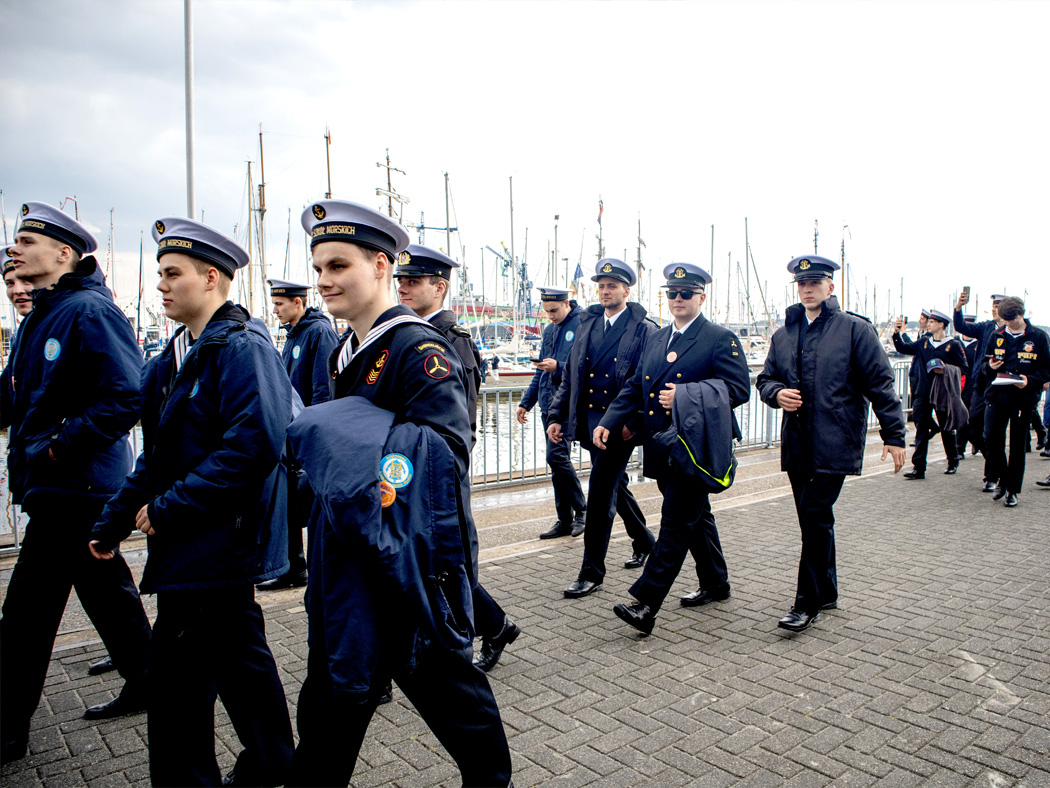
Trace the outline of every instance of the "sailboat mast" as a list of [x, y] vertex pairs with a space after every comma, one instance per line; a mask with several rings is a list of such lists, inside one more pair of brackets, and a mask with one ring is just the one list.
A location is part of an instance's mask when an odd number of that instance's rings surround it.
[[254, 317], [254, 291], [251, 274], [252, 256], [252, 215], [254, 211], [254, 198], [252, 186], [251, 171], [251, 161], [247, 162], [248, 170], [248, 198], [249, 204], [248, 217], [247, 240], [249, 260], [248, 283], [249, 305], [249, 311]]
[[141, 331], [141, 317], [142, 297], [144, 254], [144, 244], [143, 231], [140, 230], [140, 255], [138, 275], [138, 288], [136, 314], [136, 340], [140, 339]]
[[326, 144], [326, 159], [327, 181], [328, 188], [325, 195], [325, 199], [331, 199], [332, 195], [331, 182], [330, 159], [330, 155], [331, 137], [329, 128], [326, 125], [326, 131], [324, 137]]
[[185, 59], [185, 111], [186, 133], [186, 175], [187, 197], [187, 216], [191, 219], [195, 219], [194, 138], [194, 104], [193, 95], [194, 73], [193, 47], [192, 0], [184, 0], [184, 37]]

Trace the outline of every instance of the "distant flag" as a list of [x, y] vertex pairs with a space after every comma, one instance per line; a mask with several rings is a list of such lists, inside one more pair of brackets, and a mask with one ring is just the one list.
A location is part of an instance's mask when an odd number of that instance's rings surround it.
[[599, 226], [601, 223], [601, 221], [604, 208], [603, 206], [603, 202], [600, 198], [599, 203], [599, 209], [598, 220]]
[[579, 280], [584, 277], [584, 273], [579, 262], [574, 273], [574, 282]]

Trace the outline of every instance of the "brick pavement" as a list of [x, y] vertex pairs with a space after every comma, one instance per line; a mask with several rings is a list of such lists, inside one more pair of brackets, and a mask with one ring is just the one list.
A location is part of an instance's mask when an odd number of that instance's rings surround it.
[[[1019, 508], [1010, 511], [979, 493], [979, 463], [967, 460], [957, 477], [944, 477], [935, 463], [925, 483], [879, 474], [848, 482], [837, 507], [841, 606], [799, 637], [775, 628], [792, 599], [798, 550], [797, 523], [788, 496], [723, 510], [717, 515], [733, 583], [732, 600], [692, 611], [675, 606], [674, 597], [695, 588], [688, 563], [651, 638], [638, 637], [610, 613], [637, 573], [613, 569], [603, 592], [580, 601], [563, 600], [560, 591], [576, 575], [583, 545], [579, 539], [483, 565], [483, 581], [525, 630], [491, 675], [510, 741], [517, 786], [826, 786], [1050, 786], [1050, 492], [1033, 485], [1050, 467], [1033, 456]], [[110, 698], [120, 679], [85, 676], [101, 646], [68, 647], [53, 659], [43, 702], [34, 720], [30, 756], [2, 769], [3, 786], [147, 784], [144, 715], [93, 725], [80, 719], [84, 706]], [[458, 785], [458, 771], [403, 697], [395, 691], [395, 703], [380, 709], [371, 728], [352, 784], [411, 786]], [[305, 670], [305, 616], [301, 603], [284, 602], [267, 609], [268, 631], [292, 708]], [[232, 766], [235, 738], [220, 707], [217, 736], [221, 765]], [[618, 558], [630, 548], [621, 536], [609, 556]]]

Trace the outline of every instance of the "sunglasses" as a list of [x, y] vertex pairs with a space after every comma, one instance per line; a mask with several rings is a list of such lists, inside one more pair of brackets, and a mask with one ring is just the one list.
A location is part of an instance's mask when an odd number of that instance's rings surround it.
[[670, 301], [680, 297], [684, 300], [691, 300], [694, 295], [702, 294], [703, 290], [688, 290], [684, 289], [680, 290], [668, 289], [666, 291], [668, 300]]

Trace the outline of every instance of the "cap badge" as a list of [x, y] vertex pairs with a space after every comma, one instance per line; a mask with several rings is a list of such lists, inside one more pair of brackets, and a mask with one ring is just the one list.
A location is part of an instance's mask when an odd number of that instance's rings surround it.
[[22, 215], [25, 216], [29, 213], [29, 208], [27, 204], [23, 204], [21, 210]]
[[686, 277], [686, 273], [685, 269], [681, 267], [677, 267], [673, 273], [674, 278], [679, 279]]
[[13, 257], [13, 255], [10, 247], [9, 247], [5, 249], [5, 255], [8, 257]]
[[407, 252], [402, 252], [398, 258], [398, 265], [408, 265], [411, 260], [411, 255]]
[[799, 270], [808, 270], [811, 266], [811, 262], [807, 259], [802, 259], [799, 263]]
[[612, 271], [612, 267], [610, 263], [606, 263], [601, 270], [602, 270], [603, 273], [608, 273]]
[[324, 207], [319, 204], [315, 204], [312, 209], [314, 216], [319, 220], [323, 220], [326, 215], [326, 211]]
[[155, 224], [156, 229], [159, 234], [164, 234], [165, 230], [165, 226], [162, 221], [158, 220]]

